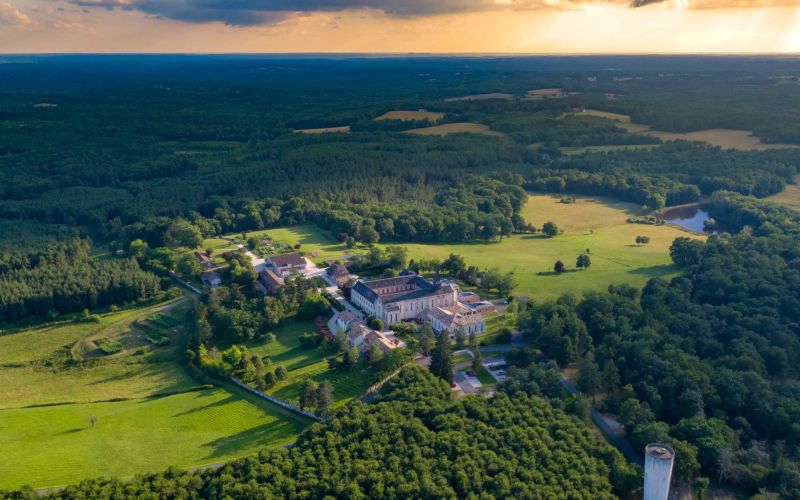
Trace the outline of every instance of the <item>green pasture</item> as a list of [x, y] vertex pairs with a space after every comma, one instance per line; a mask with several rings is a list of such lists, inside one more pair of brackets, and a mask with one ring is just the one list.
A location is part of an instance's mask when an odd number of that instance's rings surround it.
[[[61, 486], [94, 476], [125, 476], [161, 470], [168, 466], [191, 467], [216, 463], [251, 453], [259, 448], [293, 441], [308, 422], [303, 418], [248, 395], [237, 388], [213, 388], [194, 378], [186, 368], [184, 354], [191, 316], [185, 314], [191, 305], [187, 299], [170, 304], [162, 304], [102, 314], [99, 322], [54, 323], [0, 336], [0, 488], [15, 488], [28, 484], [39, 487]], [[92, 348], [94, 339], [110, 339], [123, 345], [123, 351], [113, 356], [101, 356]], [[156, 330], [170, 339], [167, 345], [156, 345], [146, 340], [146, 335]]]
[[[87, 477], [102, 476], [125, 476], [158, 471], [172, 465], [185, 468], [216, 463], [252, 453], [264, 446], [284, 444], [293, 441], [306, 423], [277, 409], [267, 411], [241, 396], [216, 388], [158, 398], [111, 402], [0, 410], [0, 488], [16, 488], [28, 483], [36, 488], [65, 485]], [[94, 427], [91, 422], [92, 417], [97, 418]]]

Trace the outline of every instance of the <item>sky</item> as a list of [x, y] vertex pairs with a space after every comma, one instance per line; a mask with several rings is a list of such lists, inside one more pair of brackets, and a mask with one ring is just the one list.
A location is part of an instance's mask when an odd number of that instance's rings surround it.
[[800, 53], [800, 0], [0, 0], [0, 53], [275, 53], [298, 52], [370, 53]]

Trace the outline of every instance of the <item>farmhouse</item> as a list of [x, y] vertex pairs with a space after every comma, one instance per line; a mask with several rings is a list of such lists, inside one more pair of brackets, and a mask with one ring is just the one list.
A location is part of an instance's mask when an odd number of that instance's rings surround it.
[[340, 286], [348, 282], [350, 278], [350, 272], [344, 265], [336, 263], [332, 263], [326, 270], [326, 274], [334, 280]]
[[386, 324], [391, 324], [406, 320], [415, 320], [426, 308], [451, 307], [457, 304], [458, 287], [451, 282], [433, 283], [409, 271], [404, 271], [401, 276], [390, 278], [367, 281], [358, 280], [352, 290], [351, 301], [369, 315], [379, 318]]
[[201, 264], [204, 269], [208, 269], [214, 266], [213, 260], [206, 254], [199, 251], [195, 251], [194, 254]]
[[267, 269], [260, 272], [258, 278], [259, 282], [263, 285], [268, 292], [273, 292], [286, 283], [283, 278], [275, 273], [271, 269]]
[[307, 263], [304, 257], [295, 253], [273, 256], [267, 259], [265, 264], [267, 269], [270, 270], [282, 278], [286, 278], [292, 274], [299, 273], [305, 273], [306, 269]]

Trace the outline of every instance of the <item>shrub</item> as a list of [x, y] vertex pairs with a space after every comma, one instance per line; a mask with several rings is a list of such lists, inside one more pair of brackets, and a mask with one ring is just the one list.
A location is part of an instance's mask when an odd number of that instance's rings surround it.
[[319, 345], [322, 341], [322, 337], [320, 334], [312, 332], [307, 332], [300, 335], [299, 340], [301, 344], [304, 349], [311, 349]]

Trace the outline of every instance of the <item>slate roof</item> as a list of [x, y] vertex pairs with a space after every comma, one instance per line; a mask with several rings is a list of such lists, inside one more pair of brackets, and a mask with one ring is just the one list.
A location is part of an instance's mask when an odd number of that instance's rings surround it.
[[301, 266], [305, 266], [306, 262], [304, 258], [300, 255], [295, 253], [290, 253], [288, 254], [278, 255], [270, 257], [269, 261], [276, 265], [278, 267], [285, 267], [292, 266], [296, 267]]
[[436, 285], [415, 274], [411, 273], [403, 276], [367, 281], [358, 281], [352, 291], [359, 293], [372, 303], [381, 296], [374, 289], [412, 284], [417, 287], [416, 289], [384, 295], [381, 299], [384, 304], [388, 304], [420, 298], [439, 293], [446, 293], [452, 290], [452, 285], [448, 284], [442, 285]]

